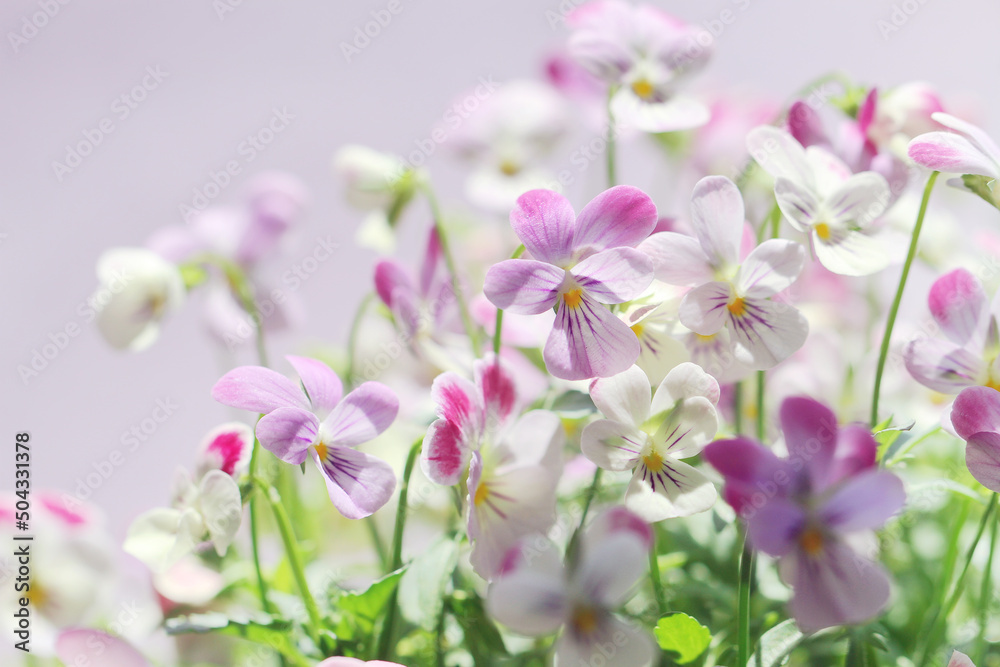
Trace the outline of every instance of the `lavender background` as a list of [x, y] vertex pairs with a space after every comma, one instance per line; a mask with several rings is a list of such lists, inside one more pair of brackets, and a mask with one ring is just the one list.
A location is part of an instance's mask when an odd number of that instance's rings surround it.
[[[309, 308], [307, 325], [296, 335], [271, 341], [273, 358], [316, 339], [343, 342], [354, 306], [366, 290], [375, 253], [352, 248], [352, 235], [362, 216], [345, 206], [329, 169], [332, 152], [349, 141], [405, 154], [439, 122], [448, 102], [486, 76], [498, 81], [540, 74], [542, 57], [565, 40], [566, 30], [556, 18], [572, 1], [507, 0], [483, 2], [398, 0], [401, 11], [348, 63], [341, 49], [389, 0], [283, 3], [275, 0], [143, 2], [46, 0], [57, 13], [16, 49], [9, 38], [46, 7], [46, 1], [6, 0], [0, 9], [3, 150], [0, 154], [0, 294], [4, 316], [0, 346], [0, 384], [5, 444], [0, 450], [0, 488], [12, 488], [13, 433], [29, 429], [34, 449], [34, 487], [73, 491], [115, 450], [123, 451], [122, 434], [151, 417], [158, 401], [172, 402], [177, 408], [90, 496], [105, 510], [117, 539], [138, 512], [165, 503], [173, 468], [188, 463], [203, 432], [232, 415], [209, 398], [209, 389], [226, 366], [203, 330], [198, 309], [187, 309], [171, 320], [154, 348], [137, 355], [110, 350], [80, 310], [95, 288], [94, 261], [109, 246], [141, 244], [156, 227], [183, 222], [179, 210], [228, 160], [240, 160], [244, 167], [214, 203], [238, 203], [241, 188], [254, 173], [272, 168], [292, 172], [303, 180], [313, 196], [288, 268], [329, 235], [342, 249], [298, 290]], [[1000, 104], [996, 26], [1000, 24], [1000, 3], [968, 0], [802, 2], [798, 0], [714, 0], [655, 3], [690, 21], [719, 29], [714, 60], [703, 76], [705, 86], [739, 85], [783, 100], [818, 74], [837, 68], [860, 80], [884, 86], [921, 78], [938, 87], [947, 102], [989, 112], [974, 118], [995, 134], [1000, 128], [992, 119]], [[115, 129], [60, 182], [52, 166], [104, 118], [111, 118]], [[277, 107], [295, 117], [249, 164], [236, 147], [263, 127]], [[71, 324], [82, 329], [37, 376], [23, 381], [18, 370]], [[167, 74], [124, 119], [113, 102], [142, 82], [149, 66]], [[442, 189], [446, 206], [459, 198], [458, 169], [438, 152], [428, 163]], [[900, 29], [882, 34], [895, 17]], [[251, 362], [250, 349], [237, 360]]]

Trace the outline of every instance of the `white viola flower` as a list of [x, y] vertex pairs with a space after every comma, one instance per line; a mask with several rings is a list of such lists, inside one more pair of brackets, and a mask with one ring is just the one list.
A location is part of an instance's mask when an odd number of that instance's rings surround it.
[[883, 240], [879, 238], [880, 227], [875, 224], [887, 209], [893, 197], [885, 177], [873, 170], [854, 174], [838, 157], [818, 146], [804, 147], [787, 131], [771, 126], [762, 126], [751, 131], [747, 138], [748, 149], [759, 165], [776, 179], [774, 193], [780, 210], [796, 230], [809, 234], [813, 250], [817, 258], [828, 270], [842, 275], [861, 276], [876, 273], [888, 265], [890, 255]]
[[[631, 597], [638, 581], [645, 575], [652, 536], [650, 529], [641, 519], [621, 508], [614, 508], [597, 517], [582, 539], [575, 563], [566, 568], [559, 560], [557, 547], [540, 535], [534, 539], [527, 539], [507, 553], [501, 577], [490, 585], [487, 595], [487, 610], [492, 616], [515, 632], [530, 636], [548, 635], [564, 628], [555, 645], [555, 665], [569, 667], [581, 665], [613, 664], [619, 667], [640, 667], [651, 664], [658, 653], [652, 639], [642, 630], [613, 613]], [[608, 651], [613, 651], [613, 658], [609, 663]]]
[[[774, 297], [794, 283], [803, 268], [806, 252], [800, 244], [784, 239], [765, 240], [740, 261], [740, 248], [744, 227], [744, 204], [738, 188], [727, 177], [709, 176], [696, 183], [692, 199], [692, 221], [695, 237], [673, 232], [657, 232], [641, 243], [639, 248], [653, 260], [656, 278], [669, 284], [695, 287], [685, 295], [679, 310], [679, 319], [683, 325], [701, 337], [713, 337], [725, 330], [731, 345], [732, 359], [755, 371], [772, 368], [802, 346], [808, 334], [808, 324], [799, 310]], [[712, 340], [713, 346], [725, 343], [724, 336]], [[722, 370], [733, 369], [727, 362]], [[721, 351], [712, 358], [722, 358]]]
[[656, 522], [706, 511], [715, 503], [717, 496], [715, 486], [704, 474], [680, 459], [697, 456], [718, 430], [717, 404], [719, 399], [719, 386], [716, 380], [695, 364], [685, 362], [670, 371], [650, 399], [650, 383], [644, 372], [636, 366], [614, 377], [597, 379], [591, 384], [590, 395], [605, 418], [588, 424], [582, 433], [581, 446], [583, 453], [599, 467], [613, 471], [634, 471], [625, 496], [625, 507], [647, 522]]
[[658, 289], [649, 300], [641, 298], [628, 304], [619, 316], [635, 334], [640, 344], [640, 354], [635, 364], [645, 372], [651, 383], [658, 384], [672, 368], [685, 361], [689, 361], [689, 355], [683, 342], [674, 336], [679, 328], [677, 316], [681, 296], [667, 293], [662, 289]]
[[138, 351], [149, 347], [159, 335], [160, 323], [167, 315], [180, 307], [185, 297], [185, 284], [177, 266], [150, 250], [142, 248], [113, 248], [104, 252], [97, 262], [97, 271], [100, 287], [91, 300], [98, 310], [96, 322], [102, 335], [114, 348]]

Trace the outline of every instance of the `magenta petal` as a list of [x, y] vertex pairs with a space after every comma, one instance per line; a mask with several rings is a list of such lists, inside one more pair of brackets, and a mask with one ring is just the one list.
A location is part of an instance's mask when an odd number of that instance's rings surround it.
[[552, 264], [561, 264], [570, 259], [573, 253], [573, 238], [575, 223], [575, 215], [572, 207], [566, 198], [551, 190], [537, 189], [526, 192], [518, 198], [516, 207], [510, 213], [510, 222], [515, 232], [533, 258]]
[[304, 394], [299, 386], [292, 380], [272, 370], [263, 367], [243, 366], [229, 371], [216, 383], [212, 390], [212, 397], [222, 404], [259, 413], [267, 413], [281, 407], [297, 407], [305, 409], [309, 407]]
[[566, 275], [565, 271], [556, 266], [541, 261], [521, 259], [512, 259], [500, 262], [489, 269], [485, 277], [484, 292], [488, 299], [497, 307], [514, 313], [531, 315], [541, 313], [555, 306], [558, 300], [559, 290]]
[[[780, 419], [790, 462], [797, 459], [800, 468], [804, 467], [809, 476], [813, 492], [818, 492], [828, 485], [831, 465], [836, 449], [838, 434], [837, 418], [829, 408], [815, 400], [803, 397], [793, 397], [785, 399], [780, 408]], [[870, 443], [873, 451], [878, 448], [873, 438]]]
[[647, 194], [636, 187], [621, 185], [611, 188], [598, 195], [585, 206], [577, 218], [573, 244], [578, 253], [580, 248], [588, 247], [595, 252], [618, 247], [634, 247], [648, 237], [655, 227], [658, 218], [655, 205]]
[[980, 281], [965, 269], [956, 269], [941, 277], [933, 283], [928, 296], [928, 304], [932, 315], [948, 338], [959, 345], [965, 345], [984, 329], [989, 312], [987, 298]]
[[439, 418], [429, 426], [421, 449], [420, 462], [422, 471], [432, 482], [447, 486], [452, 486], [458, 483], [469, 461], [471, 450], [465, 441], [459, 428], [452, 422]]
[[833, 459], [830, 464], [830, 470], [827, 476], [827, 483], [831, 485], [869, 469], [875, 467], [877, 460], [877, 448], [872, 433], [866, 425], [858, 424], [851, 424], [843, 427], [839, 430]]
[[724, 498], [743, 518], [749, 518], [776, 496], [786, 496], [795, 491], [796, 479], [792, 467], [755, 441], [744, 438], [714, 441], [703, 450], [703, 457], [725, 477]]
[[392, 468], [382, 460], [362, 452], [344, 447], [335, 447], [328, 448], [325, 459], [321, 461], [315, 451], [313, 456], [324, 475], [328, 492], [332, 502], [341, 514], [350, 519], [359, 519], [371, 515], [389, 501], [395, 489], [396, 477]]
[[1000, 492], [1000, 433], [992, 432], [982, 432], [972, 435], [968, 440], [966, 451], [966, 462], [969, 469], [974, 478], [987, 488], [996, 492]]
[[69, 629], [61, 632], [56, 640], [55, 651], [59, 659], [67, 665], [112, 665], [116, 667], [149, 667], [150, 664], [142, 654], [124, 640], [99, 630], [85, 629]]
[[492, 355], [488, 355], [487, 359], [474, 362], [474, 373], [477, 386], [481, 389], [485, 408], [485, 427], [496, 433], [511, 418], [516, 406], [516, 385], [513, 377], [502, 362]]
[[889, 599], [890, 587], [889, 579], [882, 566], [859, 555], [846, 545], [836, 541], [826, 543], [822, 553], [815, 557], [797, 551], [788, 557], [792, 561], [782, 564], [787, 580], [795, 590], [788, 609], [803, 632], [810, 633], [824, 628], [867, 621], [880, 613]]
[[413, 284], [406, 270], [398, 262], [391, 260], [383, 260], [376, 265], [374, 273], [375, 288], [379, 297], [387, 307], [392, 308], [395, 300], [396, 291], [412, 294], [416, 293]]
[[426, 295], [430, 293], [431, 289], [437, 270], [442, 263], [443, 253], [436, 227], [432, 227], [428, 235], [428, 241], [425, 250], [424, 258], [421, 266], [420, 279], [420, 288], [421, 294]]
[[318, 442], [319, 422], [313, 413], [299, 408], [279, 408], [261, 418], [256, 427], [256, 435], [262, 446], [284, 462], [297, 465], [305, 461], [310, 446]]
[[573, 308], [562, 304], [557, 314], [553, 329], [546, 343], [543, 354], [547, 369], [556, 377], [568, 380], [581, 380], [596, 377], [608, 377], [624, 371], [632, 365], [639, 356], [640, 349], [638, 339], [632, 330], [584, 291], [581, 302]]
[[951, 132], [930, 132], [914, 138], [908, 145], [908, 155], [917, 163], [933, 170], [953, 173], [982, 175], [995, 178], [1000, 176], [1000, 169], [996, 163], [965, 137]]
[[826, 525], [840, 532], [851, 532], [859, 530], [878, 528], [904, 506], [906, 497], [902, 481], [895, 475], [886, 471], [870, 470], [845, 481], [827, 500], [821, 508], [820, 513]]
[[590, 295], [601, 303], [621, 303], [637, 297], [649, 286], [653, 279], [653, 268], [651, 260], [643, 253], [631, 248], [614, 248], [594, 254], [577, 264], [572, 271], [575, 280]]
[[959, 436], [967, 440], [977, 433], [986, 432], [1000, 432], [1000, 392], [988, 387], [978, 386], [964, 389], [954, 402], [951, 413], [951, 422]]
[[795, 549], [806, 517], [804, 511], [796, 504], [782, 497], [778, 496], [769, 499], [754, 515], [747, 525], [748, 537], [753, 548], [764, 552], [774, 557], [783, 557]]
[[471, 441], [478, 438], [483, 428], [483, 409], [481, 392], [473, 383], [453, 372], [446, 372], [437, 376], [432, 383], [431, 396], [437, 407], [437, 414], [442, 418], [454, 424], [462, 435], [464, 446], [479, 445]]
[[796, 101], [790, 108], [788, 114], [788, 128], [792, 136], [804, 147], [815, 145], [829, 147], [830, 143], [818, 113], [812, 107], [801, 101]]
[[289, 355], [285, 357], [298, 374], [307, 393], [314, 410], [328, 411], [333, 409], [342, 397], [343, 388], [340, 378], [326, 363], [315, 359]]
[[345, 447], [352, 447], [373, 439], [385, 430], [395, 419], [399, 408], [397, 396], [386, 386], [377, 382], [365, 382], [346, 396], [323, 422], [324, 439], [329, 438], [328, 442]]

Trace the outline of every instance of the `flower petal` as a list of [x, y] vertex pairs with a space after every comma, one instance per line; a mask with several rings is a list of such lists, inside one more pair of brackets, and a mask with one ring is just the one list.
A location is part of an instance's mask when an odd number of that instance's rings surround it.
[[516, 234], [532, 257], [536, 260], [551, 264], [561, 265], [573, 255], [574, 231], [577, 225], [573, 208], [566, 198], [551, 190], [537, 189], [528, 191], [520, 196], [515, 207], [510, 213], [510, 222]]
[[588, 254], [609, 249], [621, 247], [635, 247], [652, 233], [658, 219], [656, 207], [648, 195], [638, 188], [631, 186], [621, 185], [610, 188], [598, 195], [585, 206], [577, 218], [573, 242], [575, 253], [580, 256], [581, 251]]
[[581, 380], [596, 377], [608, 377], [624, 371], [633, 364], [639, 355], [639, 344], [634, 332], [604, 307], [584, 292], [579, 302], [573, 306], [563, 303], [560, 307], [552, 330], [544, 348], [543, 355], [548, 371], [556, 377], [568, 380]]
[[[814, 492], [818, 492], [828, 485], [831, 465], [836, 451], [839, 427], [836, 416], [830, 408], [815, 400], [804, 397], [792, 397], [784, 399], [780, 407], [780, 421], [790, 461], [799, 461], [797, 468], [806, 470]], [[871, 447], [876, 446], [872, 438]]]
[[618, 667], [645, 667], [652, 664], [658, 652], [653, 641], [646, 632], [614, 615], [604, 612], [604, 617], [591, 634], [580, 636], [568, 629], [560, 636], [555, 645], [555, 666], [560, 667], [575, 667], [581, 665], [601, 665], [612, 664]]
[[326, 459], [320, 460], [319, 455], [313, 449], [313, 458], [323, 473], [329, 495], [334, 505], [346, 518], [353, 519], [363, 518], [372, 514], [386, 504], [392, 496], [396, 485], [396, 477], [392, 468], [382, 460], [370, 455], [347, 447], [331, 446], [326, 451]]
[[636, 469], [625, 495], [625, 507], [646, 521], [651, 523], [673, 518], [687, 516], [710, 509], [717, 500], [718, 495], [714, 485], [702, 472], [683, 462], [668, 458], [663, 461], [660, 470], [652, 471], [642, 462]]
[[507, 574], [491, 584], [488, 591], [486, 605], [490, 615], [517, 633], [530, 636], [539, 636], [553, 633], [564, 623], [568, 610], [568, 602], [564, 584], [561, 577], [531, 569], [530, 564]]
[[566, 433], [561, 420], [558, 415], [547, 410], [533, 410], [524, 414], [513, 424], [503, 441], [504, 445], [511, 454], [515, 465], [542, 465], [556, 478], [561, 475], [563, 468], [563, 451]]
[[656, 414], [673, 408], [677, 402], [696, 397], [705, 398], [712, 406], [717, 405], [720, 397], [720, 390], [718, 381], [696, 364], [689, 362], [683, 362], [672, 369], [656, 389], [649, 414]]
[[268, 413], [278, 408], [285, 407], [310, 408], [300, 387], [292, 380], [268, 368], [253, 366], [242, 366], [234, 369], [225, 374], [212, 388], [212, 397], [222, 404], [259, 413]]
[[904, 361], [907, 369], [913, 378], [930, 389], [946, 394], [956, 394], [968, 387], [983, 384], [987, 374], [987, 368], [983, 360], [956, 344], [943, 340], [931, 338], [920, 338], [909, 342], [904, 349]]
[[966, 449], [966, 463], [973, 477], [987, 488], [995, 492], [1000, 492], [1000, 433], [992, 432], [980, 432], [969, 437]]
[[662, 102], [648, 101], [641, 98], [628, 86], [623, 86], [614, 96], [611, 102], [611, 107], [616, 121], [624, 127], [634, 128], [644, 132], [654, 133], [682, 131], [700, 127], [709, 122], [711, 115], [709, 108], [693, 97], [682, 95], [674, 95]]
[[376, 292], [384, 304], [392, 310], [399, 294], [415, 295], [416, 291], [411, 278], [406, 270], [400, 263], [393, 260], [382, 260], [376, 264], [374, 272], [374, 281]]
[[655, 278], [671, 285], [690, 286], [699, 285], [714, 280], [714, 272], [699, 240], [693, 237], [675, 232], [659, 232], [651, 235], [638, 246], [638, 250], [645, 253], [652, 260]]
[[849, 276], [864, 276], [876, 273], [888, 266], [890, 259], [890, 254], [882, 237], [861, 230], [831, 227], [825, 233], [826, 239], [814, 228], [811, 232], [812, 245], [817, 258], [826, 269], [834, 273]]
[[365, 382], [346, 396], [322, 423], [323, 437], [330, 437], [330, 442], [345, 447], [352, 447], [375, 438], [391, 425], [397, 415], [399, 406], [397, 397], [389, 388], [379, 382]]
[[806, 518], [805, 513], [798, 504], [780, 496], [770, 498], [763, 506], [759, 507], [747, 524], [748, 538], [753, 548], [777, 558], [785, 556], [795, 549]]
[[743, 313], [727, 312], [734, 345], [734, 355], [739, 362], [755, 370], [764, 370], [772, 368], [803, 346], [808, 334], [808, 322], [799, 310], [782, 301], [744, 297], [743, 302]]
[[476, 384], [482, 395], [485, 412], [485, 420], [484, 427], [491, 432], [497, 432], [508, 422], [515, 410], [517, 401], [516, 384], [512, 375], [503, 363], [490, 353], [486, 359], [478, 360], [473, 364], [473, 368]]
[[670, 413], [670, 418], [663, 421], [653, 437], [657, 449], [676, 458], [687, 458], [699, 454], [707, 443], [711, 441], [718, 429], [718, 420], [716, 407], [707, 398], [696, 396], [682, 400], [676, 412]]
[[488, 299], [497, 307], [514, 313], [530, 315], [538, 314], [550, 309], [557, 304], [560, 287], [566, 276], [565, 271], [556, 266], [539, 261], [523, 259], [510, 259], [495, 264], [487, 272], [484, 285], [484, 292]]
[[891, 199], [889, 184], [881, 174], [871, 171], [851, 175], [843, 182], [826, 198], [826, 203], [836, 221], [848, 222], [853, 226], [864, 228], [883, 215]]
[[948, 667], [975, 667], [969, 656], [956, 650], [953, 653], [947, 666]]
[[124, 640], [99, 630], [87, 629], [68, 629], [61, 632], [56, 640], [55, 647], [56, 654], [61, 661], [67, 665], [113, 665], [117, 667], [150, 667], [149, 661], [137, 650]]
[[878, 470], [869, 470], [845, 481], [826, 501], [820, 510], [820, 514], [827, 525], [841, 532], [851, 532], [866, 529], [877, 529], [904, 506], [906, 497], [902, 482], [895, 474]]
[[472, 451], [466, 444], [458, 427], [453, 422], [443, 419], [438, 419], [429, 426], [421, 451], [420, 458], [421, 469], [428, 478], [435, 483], [447, 486], [458, 484], [467, 465]]
[[633, 426], [610, 420], [596, 420], [585, 427], [581, 436], [581, 448], [584, 455], [601, 468], [614, 471], [632, 470], [639, 461], [641, 452], [648, 437]]
[[729, 315], [727, 307], [732, 295], [732, 289], [729, 283], [721, 282], [711, 282], [699, 286], [691, 290], [684, 296], [679, 311], [680, 322], [686, 327], [701, 336], [709, 336], [718, 332], [725, 326]]
[[1000, 432], [1000, 392], [992, 388], [979, 386], [966, 388], [959, 395], [953, 405], [951, 413], [951, 421], [957, 434], [964, 439], [968, 439], [975, 434], [983, 432]]
[[806, 158], [805, 149], [788, 132], [772, 126], [762, 126], [752, 129], [748, 134], [746, 143], [751, 157], [768, 173], [776, 178], [784, 178], [794, 182], [809, 190], [815, 189], [811, 173], [812, 171]]
[[446, 372], [435, 377], [431, 389], [431, 397], [437, 407], [437, 413], [439, 417], [453, 423], [461, 434], [463, 446], [477, 448], [484, 426], [483, 418], [485, 409], [483, 405], [481, 389], [468, 380], [453, 372]]
[[262, 446], [286, 463], [298, 465], [306, 460], [309, 446], [318, 443], [320, 423], [313, 413], [302, 409], [288, 407], [275, 410], [261, 418], [256, 427], [257, 436]]
[[201, 481], [199, 487], [198, 506], [217, 554], [223, 556], [234, 539], [241, 524], [243, 507], [239, 487], [232, 477], [221, 471], [216, 470], [208, 473]]
[[964, 136], [950, 132], [935, 131], [920, 135], [909, 142], [907, 150], [909, 157], [919, 164], [933, 170], [952, 173], [981, 175], [996, 178], [1000, 177], [1000, 169], [993, 156], [988, 156], [979, 147]]
[[832, 485], [875, 467], [877, 462], [877, 445], [870, 429], [865, 424], [849, 424], [839, 429], [835, 451], [826, 478], [826, 484]]
[[928, 303], [931, 314], [946, 336], [952, 341], [963, 346], [981, 336], [989, 315], [989, 305], [981, 282], [968, 271], [960, 268], [952, 271], [937, 279], [931, 287], [928, 297]]
[[588, 294], [601, 303], [620, 303], [636, 298], [649, 286], [653, 279], [653, 266], [651, 261], [644, 253], [632, 248], [612, 248], [592, 255], [582, 261], [571, 270], [576, 281]]
[[745, 519], [767, 504], [768, 499], [776, 495], [787, 496], [791, 490], [790, 485], [794, 479], [794, 472], [787, 462], [780, 459], [772, 452], [754, 441], [744, 438], [718, 440], [707, 445], [703, 452], [704, 459], [725, 477], [724, 498]]
[[797, 181], [782, 177], [778, 177], [775, 183], [774, 192], [777, 204], [782, 213], [794, 228], [800, 231], [804, 231], [811, 228], [813, 224], [820, 221], [820, 202], [816, 194], [809, 188]]
[[314, 410], [328, 411], [333, 409], [341, 399], [343, 392], [343, 387], [340, 379], [330, 366], [323, 362], [315, 359], [289, 355], [285, 357], [293, 367], [300, 378]]
[[635, 365], [622, 372], [610, 377], [596, 379], [591, 383], [589, 393], [599, 411], [608, 419], [635, 426], [642, 424], [650, 416], [650, 404], [651, 390], [649, 381], [645, 373]]
[[722, 176], [709, 176], [700, 180], [695, 186], [691, 203], [692, 225], [703, 250], [714, 265], [736, 265], [739, 257], [739, 245], [742, 238], [745, 216], [743, 199], [737, 186], [727, 178]]
[[749, 254], [743, 262], [739, 270], [736, 282], [740, 291], [757, 298], [767, 298], [784, 290], [794, 283], [804, 267], [806, 256], [805, 250], [802, 245], [793, 241], [778, 239], [770, 239], [762, 243]]
[[609, 535], [607, 539], [597, 544], [593, 544], [581, 554], [571, 585], [576, 591], [576, 599], [592, 601], [607, 609], [613, 609], [622, 605], [633, 594], [633, 586], [646, 574], [648, 555], [648, 544], [632, 531], [619, 531]]

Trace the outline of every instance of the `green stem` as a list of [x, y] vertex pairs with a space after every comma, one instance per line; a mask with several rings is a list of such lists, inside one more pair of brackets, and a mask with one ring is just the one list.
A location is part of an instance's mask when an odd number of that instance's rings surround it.
[[357, 338], [360, 328], [361, 323], [369, 305], [373, 300], [373, 294], [369, 293], [364, 296], [357, 309], [350, 328], [347, 353], [348, 355], [348, 365], [345, 379], [349, 388], [356, 385], [355, 373]]
[[388, 560], [389, 558], [385, 543], [378, 530], [378, 527], [372, 515], [363, 519], [370, 533], [370, 536], [381, 566], [383, 569], [388, 568], [389, 564]]
[[[390, 564], [390, 573], [399, 570], [402, 566], [402, 541], [407, 515], [407, 507], [408, 489], [411, 475], [424, 440], [420, 438], [412, 445], [405, 464], [399, 496], [393, 538], [392, 554]], [[391, 661], [393, 638], [398, 610], [398, 585], [394, 590], [388, 602], [388, 609], [379, 639], [377, 651], [377, 659]]]
[[744, 543], [740, 563], [739, 573], [737, 630], [738, 652], [738, 665], [743, 666], [748, 664], [751, 654], [750, 625], [750, 607], [753, 573], [754, 553], [750, 548], [747, 540], [744, 535]]
[[650, 577], [660, 617], [667, 613], [667, 605], [659, 566], [658, 551], [659, 553], [656, 525], [651, 526], [653, 539], [649, 555], [649, 561]]
[[762, 370], [757, 372], [756, 401], [756, 432], [758, 440], [763, 441], [765, 437], [766, 425], [764, 405], [766, 371]]
[[992, 601], [992, 569], [997, 547], [998, 535], [998, 528], [1000, 528], [1000, 521], [992, 522], [989, 555], [984, 572], [980, 590], [979, 629], [975, 645], [976, 663], [984, 665], [986, 645], [985, 634], [989, 616], [989, 611]]
[[881, 383], [890, 345], [891, 336], [902, 298], [909, 272], [917, 251], [918, 241], [926, 213], [930, 195], [939, 172], [935, 171], [931, 174], [925, 187], [901, 276], [893, 302], [890, 309], [886, 326], [883, 336], [875, 378], [870, 419], [870, 425], [873, 429], [878, 422], [878, 408], [880, 396]]
[[[496, 315], [494, 335], [493, 336], [493, 351], [495, 356], [499, 357], [500, 352], [502, 332], [503, 310], [498, 307]], [[512, 254], [510, 259], [516, 259], [520, 257], [525, 250], [525, 246], [522, 243]]]
[[322, 622], [318, 607], [309, 589], [305, 576], [301, 555], [298, 549], [294, 533], [288, 516], [281, 502], [280, 496], [275, 488], [260, 477], [254, 478], [254, 482], [270, 505], [273, 513], [283, 542], [290, 567], [306, 609], [309, 619], [308, 628], [312, 639], [316, 646], [320, 646], [320, 634], [322, 626]]
[[[251, 539], [251, 552], [258, 585], [258, 592], [263, 610], [270, 614], [274, 611], [268, 597], [268, 588], [262, 572], [259, 550], [259, 520], [258, 493], [251, 492], [249, 503], [249, 515]], [[255, 436], [248, 469], [251, 480], [255, 479], [258, 457], [261, 447]]]
[[471, 317], [468, 307], [462, 292], [458, 273], [444, 226], [438, 200], [432, 188], [428, 185], [423, 185], [422, 190], [428, 201], [444, 259], [451, 281], [451, 287], [458, 304], [460, 315], [466, 334], [470, 340], [474, 356], [479, 359], [482, 352], [478, 332]]

